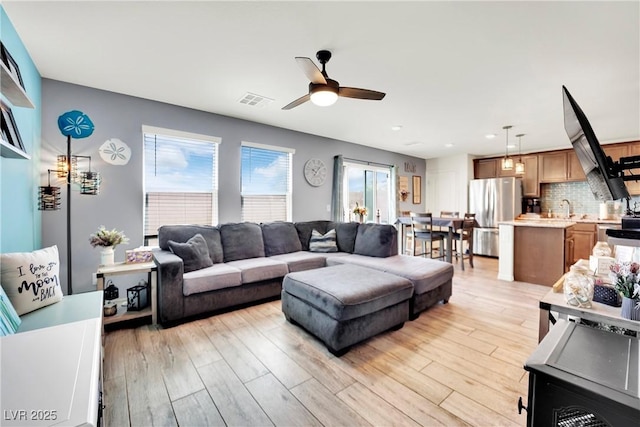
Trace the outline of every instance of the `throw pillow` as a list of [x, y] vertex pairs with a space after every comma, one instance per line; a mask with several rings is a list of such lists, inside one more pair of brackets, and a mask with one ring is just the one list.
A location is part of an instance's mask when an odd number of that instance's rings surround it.
[[208, 247], [205, 239], [201, 234], [197, 234], [184, 243], [180, 243], [170, 240], [168, 242], [169, 247], [172, 252], [183, 260], [184, 268], [185, 273], [212, 266], [213, 263], [210, 257]]
[[327, 233], [323, 235], [314, 229], [312, 232], [309, 244], [309, 250], [312, 252], [320, 252], [325, 253], [338, 251], [336, 240], [336, 233], [335, 229], [330, 229]]
[[14, 308], [19, 316], [62, 300], [63, 296], [59, 281], [59, 255], [57, 245], [31, 252], [2, 254], [0, 260], [0, 277], [2, 281], [2, 285]]
[[21, 320], [11, 303], [3, 288], [0, 285], [0, 336], [4, 336], [14, 334], [17, 330], [21, 322]]

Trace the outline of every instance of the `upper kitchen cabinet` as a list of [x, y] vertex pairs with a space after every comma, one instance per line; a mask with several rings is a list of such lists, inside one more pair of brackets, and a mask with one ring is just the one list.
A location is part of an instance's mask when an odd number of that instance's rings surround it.
[[490, 159], [474, 159], [474, 176], [476, 179], [495, 178], [497, 177], [497, 168], [500, 164], [500, 160], [492, 158]]
[[586, 177], [583, 169], [575, 152], [572, 150], [567, 152], [567, 181], [586, 181]]
[[565, 182], [567, 179], [567, 151], [561, 151], [557, 152], [549, 152], [538, 154], [539, 176], [539, 182], [542, 183]]
[[526, 155], [522, 157], [522, 161], [525, 166], [525, 171], [522, 177], [523, 189], [523, 197], [540, 197], [540, 188], [538, 176], [538, 155]]

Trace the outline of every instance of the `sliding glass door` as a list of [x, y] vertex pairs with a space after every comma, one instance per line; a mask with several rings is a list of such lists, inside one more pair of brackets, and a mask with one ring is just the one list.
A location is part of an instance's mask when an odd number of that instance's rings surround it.
[[344, 190], [345, 221], [355, 221], [360, 219], [352, 212], [357, 205], [367, 207], [367, 214], [364, 218], [364, 222], [372, 222], [389, 223], [392, 217], [391, 186], [391, 181], [390, 177], [391, 171], [389, 167], [382, 167], [363, 164], [344, 162], [345, 171], [343, 184]]

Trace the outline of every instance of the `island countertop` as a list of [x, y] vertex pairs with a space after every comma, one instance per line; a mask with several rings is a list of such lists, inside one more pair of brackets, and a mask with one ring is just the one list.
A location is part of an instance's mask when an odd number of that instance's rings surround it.
[[510, 225], [520, 227], [533, 227], [552, 228], [556, 228], [565, 229], [574, 226], [575, 222], [564, 220], [548, 219], [532, 220], [526, 219], [522, 220], [504, 221], [499, 223], [499, 225]]

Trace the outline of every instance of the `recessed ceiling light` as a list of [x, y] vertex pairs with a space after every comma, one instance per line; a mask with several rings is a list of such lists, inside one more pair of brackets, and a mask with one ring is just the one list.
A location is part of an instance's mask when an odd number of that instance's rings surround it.
[[402, 129], [402, 125], [395, 125], [391, 127], [391, 130], [396, 131], [398, 131]]
[[444, 145], [446, 148], [450, 148], [454, 146], [455, 145], [451, 143], [447, 143]]
[[510, 149], [516, 148], [516, 145], [514, 144], [509, 144], [506, 146]]
[[492, 139], [496, 137], [496, 134], [487, 134], [484, 136], [488, 139]]

